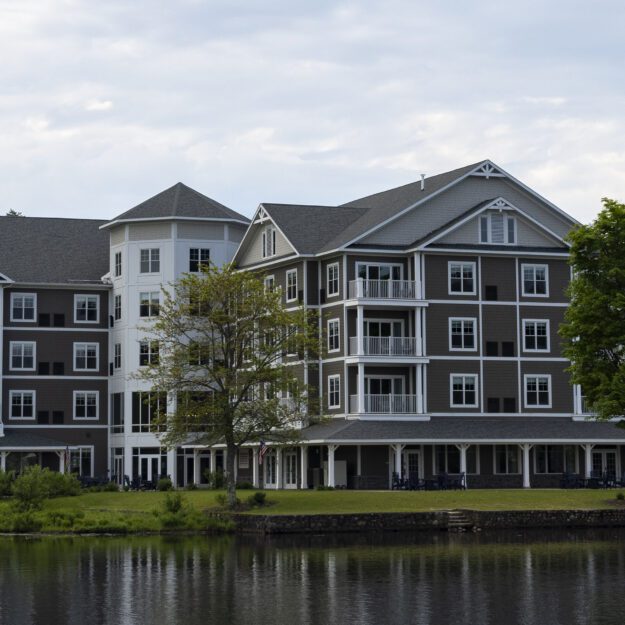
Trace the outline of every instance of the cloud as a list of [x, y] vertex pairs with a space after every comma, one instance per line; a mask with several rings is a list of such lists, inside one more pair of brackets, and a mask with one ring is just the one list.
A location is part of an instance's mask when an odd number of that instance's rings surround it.
[[453, 168], [488, 157], [583, 221], [597, 212], [602, 195], [612, 195], [625, 201], [625, 121], [623, 117], [625, 94], [620, 65], [625, 45], [616, 34], [625, 9], [617, 2], [605, 2], [604, 10], [572, 10], [562, 1], [502, 7], [483, 0], [468, 5], [411, 3], [405, 0], [347, 2], [270, 0], [261, 5], [244, 0], [112, 1], [96, 4], [82, 0], [23, 0], [19, 3], [0, 1], [0, 56], [0, 135], [0, 182], [6, 204], [32, 215], [79, 215], [103, 217], [115, 215], [180, 179], [248, 216], [260, 201], [337, 203]]

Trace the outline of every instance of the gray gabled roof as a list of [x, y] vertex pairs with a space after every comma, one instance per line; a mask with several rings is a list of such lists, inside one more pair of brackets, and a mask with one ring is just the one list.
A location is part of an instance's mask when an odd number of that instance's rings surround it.
[[98, 229], [106, 222], [99, 220], [3, 216], [0, 219], [0, 272], [16, 283], [50, 283], [61, 284], [86, 281], [101, 282], [100, 278], [109, 271], [109, 234]]
[[0, 436], [0, 450], [5, 449], [27, 450], [30, 449], [36, 450], [45, 449], [54, 449], [58, 450], [66, 447], [70, 444], [61, 440], [57, 440], [50, 438], [25, 430], [10, 430], [5, 428], [4, 432], [4, 436]]
[[245, 224], [249, 223], [249, 219], [214, 200], [198, 192], [182, 183], [178, 182], [173, 186], [148, 199], [114, 218], [107, 226], [122, 221], [174, 218], [188, 218], [224, 220], [241, 222]]
[[550, 441], [593, 442], [604, 441], [625, 444], [625, 429], [612, 422], [586, 421], [575, 421], [569, 418], [531, 417], [510, 418], [506, 417], [440, 417], [425, 421], [374, 421], [335, 419], [328, 422], [310, 426], [302, 431], [301, 440], [333, 443], [350, 442], [376, 442], [381, 444], [406, 441], [425, 442], [437, 441], [460, 442], [471, 442], [506, 441], [515, 442]]

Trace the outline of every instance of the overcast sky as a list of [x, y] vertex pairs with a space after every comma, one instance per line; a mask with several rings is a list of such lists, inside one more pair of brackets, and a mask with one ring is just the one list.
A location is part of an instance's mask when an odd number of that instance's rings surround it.
[[32, 216], [113, 217], [179, 180], [249, 216], [261, 201], [336, 204], [418, 179], [420, 172], [430, 175], [489, 158], [583, 222], [593, 218], [604, 195], [625, 201], [625, 2], [615, 1], [431, 2], [388, 0], [377, 2], [198, 0], [161, 1], [157, 0], [0, 0], [0, 214], [11, 208]]

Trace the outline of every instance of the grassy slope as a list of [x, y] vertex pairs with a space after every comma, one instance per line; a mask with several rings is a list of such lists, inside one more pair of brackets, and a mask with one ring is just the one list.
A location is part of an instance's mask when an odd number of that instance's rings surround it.
[[[579, 509], [608, 508], [615, 505], [615, 491], [592, 490], [479, 490], [440, 492], [368, 491], [266, 491], [271, 506], [253, 510], [251, 514], [312, 514], [426, 511], [457, 508], [484, 510], [559, 509]], [[129, 532], [158, 531], [162, 526], [153, 511], [160, 508], [166, 493], [149, 492], [121, 493], [88, 493], [75, 497], [60, 498], [46, 501], [41, 516], [46, 519], [42, 531], [124, 531]], [[182, 493], [187, 505], [199, 511], [218, 508], [215, 491], [193, 491]], [[73, 525], [63, 527], [63, 521], [49, 515], [56, 512], [62, 515], [78, 513], [81, 518]], [[0, 502], [0, 522], [4, 514], [10, 514], [10, 501]], [[239, 491], [239, 496], [243, 501], [253, 491]]]

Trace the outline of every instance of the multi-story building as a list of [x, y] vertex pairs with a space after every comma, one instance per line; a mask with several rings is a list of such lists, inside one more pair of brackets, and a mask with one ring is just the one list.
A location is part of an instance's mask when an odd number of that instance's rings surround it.
[[[68, 463], [83, 475], [102, 475], [108, 470], [120, 479], [124, 475], [153, 479], [156, 475], [169, 474], [179, 483], [200, 482], [203, 469], [211, 466], [210, 453], [194, 449], [165, 450], [151, 427], [151, 402], [144, 401], [151, 385], [132, 376], [151, 359], [158, 356], [158, 346], [149, 339], [149, 324], [158, 311], [163, 289], [185, 272], [198, 271], [202, 264], [210, 261], [220, 266], [231, 260], [250, 220], [180, 183], [109, 221], [15, 217], [0, 217], [0, 356], [2, 432], [0, 450], [2, 467], [19, 469], [33, 462], [62, 470]], [[219, 460], [218, 454], [212, 455], [213, 468]], [[175, 398], [162, 398], [171, 404]]]
[[321, 359], [303, 362], [292, 356], [292, 366], [332, 419], [303, 429], [296, 448], [276, 448], [266, 454], [262, 473], [253, 477], [269, 487], [305, 488], [319, 483], [360, 488], [390, 486], [393, 473], [403, 477], [436, 479], [437, 474], [466, 474], [468, 486], [548, 486], [558, 484], [563, 472], [587, 474], [605, 470], [619, 474], [625, 466], [625, 435], [614, 424], [588, 421], [581, 389], [571, 386], [558, 332], [567, 304], [566, 288], [570, 279], [566, 234], [577, 224], [571, 217], [488, 160], [337, 206], [260, 204], [234, 258], [239, 267], [263, 273], [268, 284], [281, 287], [285, 305], [317, 310], [325, 348]]
[[[317, 313], [324, 350], [319, 359], [284, 356], [327, 418], [303, 428], [296, 446], [270, 445], [259, 471], [256, 448], [241, 453], [237, 462], [238, 478], [277, 488], [305, 488], [322, 483], [359, 488], [389, 488], [393, 476], [434, 479], [442, 473], [466, 475], [468, 486], [556, 486], [563, 472], [620, 471], [625, 470], [625, 435], [614, 424], [589, 421], [581, 389], [571, 386], [557, 331], [567, 305], [566, 289], [570, 278], [566, 234], [577, 222], [489, 160], [337, 206], [260, 205], [252, 221], [179, 183], [110, 221], [0, 216], [0, 467], [20, 469], [31, 463], [93, 475], [110, 474], [151, 479], [166, 472], [179, 485], [202, 482], [204, 470], [224, 467], [223, 449], [190, 445], [167, 451], [151, 424], [150, 384], [133, 375], [159, 353], [148, 332], [168, 283], [210, 261], [220, 266], [234, 258], [240, 267], [263, 274], [268, 287], [281, 287], [286, 307], [305, 307]], [[156, 398], [172, 409], [175, 397]]]

